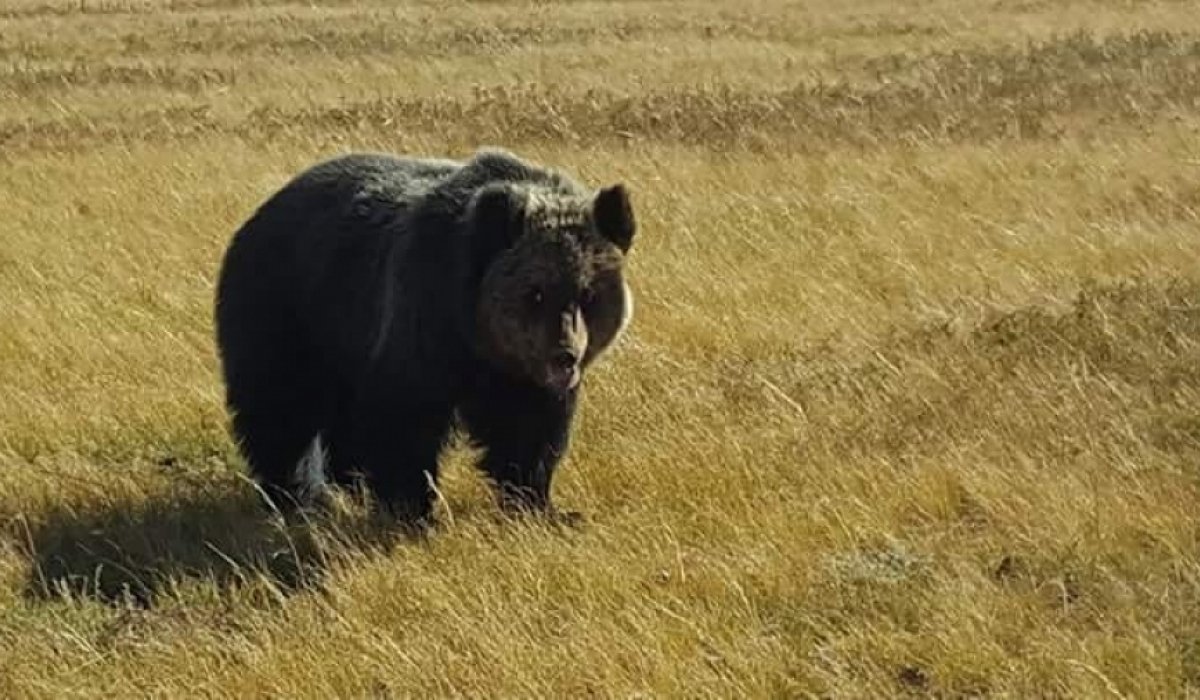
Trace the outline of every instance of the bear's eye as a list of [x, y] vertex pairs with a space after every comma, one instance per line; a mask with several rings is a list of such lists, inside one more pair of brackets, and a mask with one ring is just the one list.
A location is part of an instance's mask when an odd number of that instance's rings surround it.
[[527, 294], [527, 301], [532, 306], [540, 306], [544, 300], [544, 295], [542, 289], [534, 287], [530, 289]]

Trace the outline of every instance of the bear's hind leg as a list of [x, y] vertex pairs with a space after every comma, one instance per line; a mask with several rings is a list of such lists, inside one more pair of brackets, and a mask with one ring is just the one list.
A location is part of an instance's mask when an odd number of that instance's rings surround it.
[[252, 474], [274, 506], [285, 514], [305, 504], [319, 487], [314, 481], [323, 469], [323, 448], [319, 441], [317, 423], [302, 412], [287, 412], [281, 408], [275, 411], [258, 409], [236, 411], [233, 421], [234, 431]]
[[228, 254], [218, 291], [216, 311], [216, 331], [226, 389], [226, 405], [232, 415], [232, 432], [249, 469], [273, 507], [287, 513], [307, 504], [324, 472], [323, 446], [317, 437], [323, 432], [329, 410], [329, 394], [317, 351], [293, 311], [290, 300], [281, 297], [278, 291], [281, 280], [271, 273], [278, 268], [257, 258], [267, 252], [246, 247], [255, 239], [239, 234]]
[[233, 414], [232, 428], [251, 473], [274, 506], [286, 514], [307, 503], [322, 490], [327, 450], [321, 436], [324, 420], [325, 393], [317, 390], [311, 378], [313, 374], [294, 350], [290, 357], [281, 353], [239, 363], [229, 375], [227, 401]]

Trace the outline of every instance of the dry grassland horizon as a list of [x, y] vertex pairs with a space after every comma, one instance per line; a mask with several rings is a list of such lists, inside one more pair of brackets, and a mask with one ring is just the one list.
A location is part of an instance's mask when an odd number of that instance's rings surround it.
[[[234, 0], [6, 0], [0, 7], [0, 696], [5, 697], [1200, 697], [1200, 16], [1191, 3], [1168, 0], [932, 0], [461, 2]], [[638, 312], [627, 338], [587, 379], [574, 446], [556, 482], [556, 500], [589, 518], [578, 532], [500, 521], [464, 450], [447, 456], [439, 532], [421, 543], [396, 537], [355, 508], [307, 527], [284, 528], [263, 513], [228, 435], [212, 334], [212, 283], [228, 237], [263, 199], [303, 166], [354, 149], [464, 158], [480, 145], [501, 146], [594, 183], [628, 182], [642, 224], [630, 265]]]

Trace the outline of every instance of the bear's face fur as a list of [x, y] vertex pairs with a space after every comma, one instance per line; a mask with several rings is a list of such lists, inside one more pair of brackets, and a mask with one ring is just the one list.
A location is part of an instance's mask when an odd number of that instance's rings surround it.
[[623, 266], [636, 227], [627, 191], [618, 184], [588, 197], [502, 186], [483, 189], [472, 206], [473, 235], [485, 242], [479, 249], [487, 256], [479, 288], [475, 322], [479, 348], [485, 359], [504, 370], [560, 394], [576, 388], [586, 368], [617, 339], [627, 324], [632, 312], [632, 298], [623, 278]]

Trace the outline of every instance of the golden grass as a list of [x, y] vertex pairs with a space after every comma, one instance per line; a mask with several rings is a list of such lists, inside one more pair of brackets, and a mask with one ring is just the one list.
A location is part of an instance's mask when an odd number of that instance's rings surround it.
[[[559, 697], [1200, 696], [1200, 17], [1189, 2], [832, 2], [310, 3], [281, 0], [10, 0], [0, 16], [0, 696]], [[576, 444], [559, 481], [558, 500], [588, 512], [588, 527], [571, 533], [498, 520], [466, 453], [454, 451], [446, 468], [441, 530], [424, 543], [401, 540], [356, 508], [314, 526], [284, 529], [262, 513], [227, 435], [211, 334], [212, 281], [227, 237], [260, 201], [300, 167], [344, 149], [377, 149], [463, 156], [482, 143], [504, 145], [595, 182], [630, 182], [643, 226], [632, 263], [639, 314], [623, 346], [589, 378]]]

